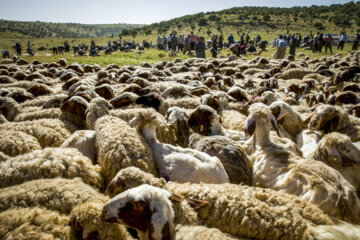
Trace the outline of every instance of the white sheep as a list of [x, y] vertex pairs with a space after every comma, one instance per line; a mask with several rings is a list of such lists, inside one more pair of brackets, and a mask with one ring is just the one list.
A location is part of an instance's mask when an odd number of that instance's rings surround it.
[[115, 117], [106, 115], [97, 120], [95, 126], [95, 143], [97, 159], [100, 166], [106, 183], [110, 182], [119, 170], [125, 167], [135, 166], [147, 172], [157, 175], [151, 152], [151, 150], [141, 135], [136, 130], [132, 128], [124, 121]]
[[100, 167], [92, 165], [91, 161], [80, 153], [77, 149], [71, 148], [46, 148], [42, 150], [38, 150], [6, 160], [7, 161], [0, 162], [0, 188], [6, 187], [22, 183], [26, 181], [44, 178], [57, 178], [55, 177], [72, 178], [79, 177], [83, 179], [84, 182], [99, 188], [103, 188], [103, 180], [100, 174]]
[[311, 226], [309, 226], [308, 231], [310, 239], [321, 240], [355, 240], [360, 239], [360, 228], [358, 225], [354, 225], [344, 222], [339, 223], [341, 224], [333, 225]]
[[[112, 182], [109, 187], [113, 189], [121, 188], [123, 192], [113, 198], [107, 205], [111, 209], [105, 211], [105, 217], [108, 212], [108, 218], [118, 218], [118, 206], [114, 203], [122, 198], [122, 206], [125, 206], [127, 199], [131, 204], [130, 195], [134, 196], [138, 199], [144, 200], [144, 206], [149, 205], [158, 209], [160, 208], [160, 213], [168, 213], [168, 209], [171, 204], [169, 200], [179, 195], [189, 199], [189, 203], [195, 206], [207, 202], [205, 206], [195, 209], [200, 220], [208, 227], [217, 228], [223, 232], [238, 237], [262, 239], [302, 239], [309, 224], [332, 224], [332, 220], [326, 215], [316, 206], [306, 201], [301, 200], [295, 196], [275, 191], [270, 189], [266, 189], [230, 184], [197, 184], [169, 182], [166, 183], [164, 179], [157, 179], [149, 174], [131, 169], [122, 169], [122, 173], [127, 172], [123, 176], [120, 172]], [[153, 195], [161, 189], [164, 197], [156, 202], [156, 206], [151, 205]], [[148, 191], [147, 184], [151, 184], [157, 186]], [[177, 197], [171, 206], [178, 206]], [[199, 199], [192, 203], [190, 199]], [[185, 209], [190, 212], [194, 209]], [[116, 191], [112, 193], [117, 193], [120, 191]], [[166, 207], [162, 207], [165, 203]]]
[[254, 163], [253, 168], [253, 185], [268, 188], [296, 195], [303, 199], [315, 204], [319, 206], [323, 211], [331, 216], [356, 223], [360, 223], [360, 202], [356, 194], [354, 187], [342, 177], [340, 173], [323, 163], [315, 160], [304, 159], [287, 150], [283, 145], [273, 142], [270, 136], [270, 132], [271, 124], [277, 128], [276, 121], [268, 107], [262, 104], [254, 104], [250, 109], [250, 114], [247, 119], [247, 132], [253, 137], [248, 140], [254, 146], [253, 159]]
[[186, 182], [188, 181], [196, 183], [202, 182], [207, 183], [224, 183], [229, 182], [228, 176], [223, 166], [217, 157], [212, 157], [205, 153], [199, 152], [199, 151], [187, 148], [176, 147], [172, 145], [159, 142], [156, 136], [156, 125], [160, 120], [157, 118], [156, 113], [153, 109], [149, 109], [148, 111], [140, 113], [128, 123], [130, 126], [135, 127], [141, 132], [152, 151], [153, 158], [160, 175], [166, 179], [169, 180], [181, 182]]
[[2, 152], [10, 157], [14, 157], [23, 154], [36, 150], [38, 150], [42, 149], [37, 139], [31, 135], [28, 134], [22, 131], [4, 130], [0, 130], [0, 152]]

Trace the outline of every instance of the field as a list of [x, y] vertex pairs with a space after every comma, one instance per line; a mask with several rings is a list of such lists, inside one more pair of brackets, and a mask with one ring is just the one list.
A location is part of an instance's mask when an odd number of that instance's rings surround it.
[[[37, 56], [21, 56], [31, 62], [32, 60], [36, 59], [42, 62], [57, 62], [59, 58], [65, 58], [70, 63], [74, 62], [92, 64], [98, 64], [102, 67], [106, 66], [112, 63], [114, 63], [120, 66], [129, 65], [136, 65], [142, 62], [148, 62], [152, 64], [158, 62], [165, 60], [168, 61], [172, 61], [177, 57], [169, 57], [167, 53], [154, 49], [147, 49], [144, 54], [139, 54], [132, 52], [117, 52], [109, 55], [105, 55], [104, 52], [100, 52], [101, 56], [96, 57], [82, 56], [74, 56], [72, 51], [61, 55], [56, 55], [54, 56], [50, 50], [44, 51], [37, 51]], [[74, 39], [52, 38], [31, 38], [18, 33], [4, 32], [0, 34], [0, 48], [9, 50], [12, 57], [14, 53], [14, 49], [12, 47], [17, 41], [21, 43], [23, 47], [23, 53], [25, 53], [27, 41], [30, 41], [32, 48], [37, 49], [42, 46], [48, 48], [61, 45], [66, 39], [72, 45], [84, 43], [90, 46], [91, 38], [78, 38]], [[331, 53], [325, 54], [323, 49], [322, 54], [317, 53], [313, 54], [310, 50], [297, 49], [296, 53], [302, 52], [311, 58], [320, 58], [323, 56], [331, 56]], [[108, 40], [112, 41], [118, 39], [114, 37], [115, 38], [96, 38], [94, 39], [97, 45], [107, 45]], [[333, 47], [333, 54], [338, 53], [347, 54], [351, 49], [351, 43], [346, 43], [344, 50], [340, 51], [336, 50], [336, 46]], [[268, 45], [267, 50], [261, 54], [261, 56], [271, 58], [274, 51], [271, 47], [271, 45]], [[224, 48], [218, 55], [218, 57], [227, 57], [231, 52]], [[178, 58], [185, 59], [190, 56], [178, 53]], [[208, 50], [206, 53], [207, 58], [211, 58], [211, 54]], [[253, 55], [246, 55], [245, 58], [250, 59], [254, 57]], [[155, 37], [148, 39], [146, 40], [155, 42]], [[137, 38], [137, 41], [142, 42], [141, 38]], [[264, 38], [270, 41], [271, 39], [264, 36]]]

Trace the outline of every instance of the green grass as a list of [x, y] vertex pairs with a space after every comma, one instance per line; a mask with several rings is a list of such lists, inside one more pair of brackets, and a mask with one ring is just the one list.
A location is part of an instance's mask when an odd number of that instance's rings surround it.
[[[74, 62], [90, 64], [98, 64], [102, 67], [105, 67], [110, 64], [114, 63], [119, 66], [130, 65], [137, 65], [143, 62], [148, 62], [151, 64], [165, 60], [168, 61], [172, 61], [177, 57], [169, 57], [167, 53], [154, 49], [149, 49], [143, 54], [139, 54], [132, 52], [117, 52], [109, 55], [105, 55], [104, 52], [100, 52], [101, 56], [96, 57], [82, 56], [74, 56], [72, 51], [64, 54], [65, 55], [57, 55], [53, 56], [50, 50], [44, 51], [37, 51], [38, 56], [21, 56], [30, 62], [35, 59], [41, 62], [57, 62], [61, 58], [65, 58], [70, 63]], [[27, 40], [30, 40], [33, 48], [37, 49], [41, 46], [49, 47], [61, 45], [65, 39], [59, 38], [29, 38], [20, 34], [11, 34], [7, 35], [1, 32], [0, 37], [0, 48], [7, 48], [13, 57], [14, 51], [11, 47], [17, 40], [23, 45], [23, 53], [25, 53]], [[313, 53], [310, 51], [297, 48], [296, 53], [302, 52], [311, 58], [319, 58], [323, 56], [331, 56], [331, 53], [325, 54], [323, 49], [323, 54]], [[81, 43], [90, 44], [92, 38], [87, 38], [83, 39], [68, 39], [70, 44]], [[351, 50], [351, 44], [347, 42], [343, 51], [337, 51], [335, 45], [333, 48], [333, 54], [339, 53], [346, 54]], [[269, 45], [266, 50], [260, 56], [271, 58], [274, 51]], [[96, 38], [95, 41], [97, 45], [106, 45], [109, 38]], [[218, 57], [227, 57], [231, 52], [224, 48], [218, 55]], [[177, 58], [184, 60], [190, 56], [179, 53]], [[256, 56], [250, 55], [246, 55], [245, 58], [250, 60]], [[207, 58], [211, 58], [211, 54], [208, 50], [206, 53]], [[52, 56], [46, 56], [50, 54]], [[289, 49], [287, 49], [288, 54]]]

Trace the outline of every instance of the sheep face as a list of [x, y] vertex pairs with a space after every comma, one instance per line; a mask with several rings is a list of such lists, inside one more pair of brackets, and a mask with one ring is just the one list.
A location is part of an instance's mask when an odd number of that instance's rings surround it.
[[155, 109], [158, 111], [161, 103], [162, 102], [162, 98], [159, 94], [155, 93], [151, 93], [144, 95], [138, 98], [137, 97], [136, 104], [142, 104]]
[[174, 232], [174, 212], [169, 198], [173, 195], [171, 193], [165, 190], [147, 185], [146, 184], [126, 191], [116, 196], [106, 203], [103, 209], [102, 216], [105, 221], [111, 223], [119, 223], [136, 229], [146, 236], [151, 240], [172, 239]]
[[86, 111], [88, 106], [88, 102], [83, 98], [78, 96], [74, 96], [70, 98], [65, 100], [64, 100], [63, 104], [59, 107], [62, 112], [66, 112], [74, 114], [78, 116], [83, 120], [87, 119], [86, 118]]
[[320, 141], [318, 146], [319, 150], [320, 156], [318, 156], [320, 160], [332, 167], [338, 169], [342, 167], [352, 166], [355, 164], [360, 164], [360, 151], [350, 140], [350, 138], [345, 135], [335, 132], [327, 135]]
[[308, 128], [311, 130], [323, 130], [325, 134], [326, 133], [337, 131], [340, 118], [340, 113], [338, 109], [337, 110], [334, 106], [324, 105], [323, 105], [318, 107], [312, 116], [308, 124]]
[[202, 105], [195, 109], [193, 113], [190, 116], [188, 120], [188, 124], [192, 130], [193, 129], [196, 132], [200, 133], [207, 136], [211, 135], [212, 131], [212, 127], [221, 124], [220, 118], [216, 111], [209, 107], [210, 106]]

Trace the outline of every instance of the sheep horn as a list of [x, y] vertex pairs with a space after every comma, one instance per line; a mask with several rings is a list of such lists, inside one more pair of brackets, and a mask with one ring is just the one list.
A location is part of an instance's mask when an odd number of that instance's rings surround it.
[[133, 128], [138, 124], [138, 120], [135, 116], [133, 119], [128, 122], [128, 125]]
[[199, 209], [208, 204], [209, 203], [208, 201], [198, 200], [193, 199], [189, 198], [185, 198], [185, 199], [189, 204], [189, 205], [195, 209]]
[[186, 198], [182, 195], [176, 194], [175, 193], [171, 193], [170, 200], [177, 202], [180, 202], [184, 200]]
[[275, 118], [272, 114], [271, 117], [271, 123], [277, 134], [281, 139], [281, 133], [280, 135], [279, 129]]

